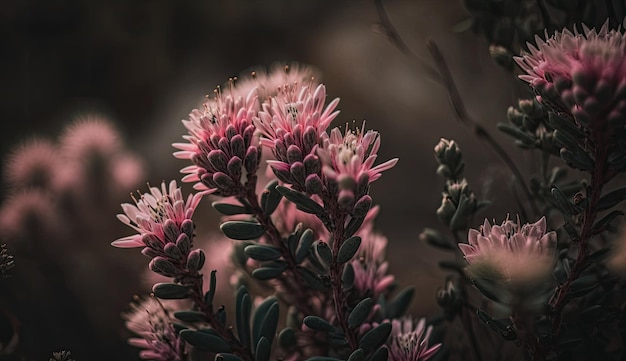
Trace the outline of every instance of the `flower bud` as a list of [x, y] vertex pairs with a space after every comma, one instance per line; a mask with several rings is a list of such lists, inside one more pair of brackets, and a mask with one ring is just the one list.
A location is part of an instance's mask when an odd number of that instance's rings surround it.
[[205, 262], [205, 256], [204, 252], [200, 249], [196, 249], [189, 253], [189, 254], [187, 258], [187, 262], [186, 266], [188, 270], [192, 271], [196, 271], [201, 270]]
[[302, 162], [303, 160], [303, 155], [301, 149], [297, 146], [292, 144], [288, 147], [287, 154], [287, 161], [290, 165], [296, 162]]
[[147, 233], [142, 236], [142, 241], [146, 246], [155, 250], [162, 250], [163, 248], [163, 243], [157, 236], [152, 233]]
[[338, 204], [341, 209], [345, 211], [349, 211], [353, 209], [354, 203], [354, 195], [352, 191], [348, 190], [341, 190], [339, 193], [338, 200]]
[[164, 257], [157, 256], [153, 258], [149, 264], [149, 268], [154, 272], [162, 275], [166, 277], [174, 277], [178, 274], [178, 270], [175, 265]]
[[239, 159], [243, 159], [246, 151], [243, 137], [241, 135], [237, 134], [237, 135], [233, 136], [230, 142], [231, 152], [232, 155], [241, 158]]
[[317, 174], [311, 174], [306, 178], [305, 183], [306, 191], [311, 194], [320, 194], [323, 190], [323, 185], [321, 180]]
[[191, 248], [191, 243], [190, 239], [187, 235], [186, 233], [181, 233], [178, 238], [176, 242], [176, 245], [182, 254], [184, 255], [188, 254]]
[[247, 149], [245, 156], [244, 162], [244, 166], [247, 173], [254, 173], [258, 170], [259, 154], [259, 153], [256, 147], [252, 146]]
[[357, 218], [364, 217], [366, 216], [370, 209], [372, 204], [372, 200], [371, 196], [367, 195], [364, 195], [357, 201], [352, 211], [352, 215]]
[[236, 157], [231, 158], [228, 163], [227, 168], [228, 173], [233, 180], [235, 182], [239, 182], [241, 181], [242, 169], [242, 162], [240, 158], [235, 156]]
[[228, 160], [227, 155], [221, 150], [212, 150], [208, 155], [207, 157], [212, 167], [217, 171], [225, 171], [226, 169], [227, 164]]

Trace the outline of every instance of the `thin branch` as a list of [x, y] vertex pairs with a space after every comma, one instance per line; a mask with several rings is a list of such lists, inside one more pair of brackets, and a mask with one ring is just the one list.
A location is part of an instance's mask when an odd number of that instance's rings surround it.
[[477, 122], [469, 115], [443, 55], [434, 41], [428, 39], [427, 46], [433, 59], [439, 70], [444, 87], [448, 90], [450, 101], [458, 119], [465, 125], [470, 128], [475, 135], [484, 140], [491, 146], [517, 179], [524, 194], [530, 201], [530, 205], [534, 214], [540, 214], [533, 200], [534, 199], [521, 173], [513, 161], [506, 152], [484, 127]]
[[434, 80], [441, 83], [441, 76], [438, 71], [434, 68], [424, 59], [412, 51], [403, 40], [391, 22], [383, 5], [383, 0], [374, 0], [380, 21], [379, 28], [384, 35], [388, 38], [390, 42], [394, 45], [405, 55], [414, 59], [427, 74]]

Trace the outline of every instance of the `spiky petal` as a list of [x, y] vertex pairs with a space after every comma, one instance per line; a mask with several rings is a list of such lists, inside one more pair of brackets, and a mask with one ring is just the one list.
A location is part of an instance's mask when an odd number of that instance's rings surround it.
[[432, 326], [426, 326], [425, 318], [419, 319], [416, 324], [410, 316], [405, 318], [392, 320], [392, 332], [389, 344], [389, 361], [425, 361], [431, 358], [441, 348], [442, 344], [436, 344], [429, 347], [429, 341], [432, 331]]

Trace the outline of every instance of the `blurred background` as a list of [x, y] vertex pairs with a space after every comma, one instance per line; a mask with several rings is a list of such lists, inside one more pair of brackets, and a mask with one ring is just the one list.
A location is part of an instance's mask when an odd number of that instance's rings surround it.
[[[459, 123], [449, 105], [446, 90], [428, 76], [414, 59], [406, 57], [377, 30], [378, 15], [373, 1], [290, 0], [171, 1], [102, 2], [21, 0], [4, 2], [0, 16], [4, 57], [0, 57], [0, 76], [4, 85], [1, 96], [0, 150], [5, 166], [2, 170], [2, 207], [16, 208], [25, 192], [15, 175], [18, 149], [36, 137], [58, 143], [80, 132], [68, 125], [93, 113], [110, 120], [115, 129], [94, 129], [106, 143], [107, 132], [118, 133], [116, 156], [133, 154], [127, 168], [105, 168], [79, 199], [54, 199], [55, 207], [65, 207], [57, 228], [38, 229], [37, 237], [16, 231], [18, 223], [30, 221], [16, 211], [3, 213], [0, 232], [17, 261], [11, 277], [0, 281], [0, 305], [3, 317], [12, 327], [0, 330], [1, 344], [10, 343], [14, 328], [20, 329], [19, 354], [25, 360], [47, 360], [53, 351], [69, 349], [76, 360], [137, 360], [137, 350], [127, 345], [122, 315], [134, 295], [149, 292], [140, 279], [149, 262], [138, 251], [112, 248], [110, 242], [132, 232], [115, 218], [131, 191], [179, 177], [179, 169], [187, 164], [173, 158], [171, 143], [179, 141], [186, 131], [181, 122], [215, 86], [256, 66], [268, 66], [278, 61], [295, 61], [315, 66], [321, 73], [330, 98], [341, 97], [341, 114], [334, 125], [367, 120], [367, 127], [381, 132], [380, 162], [398, 156], [401, 162], [373, 185], [373, 200], [382, 207], [375, 227], [389, 238], [388, 252], [391, 268], [401, 286], [414, 285], [417, 290], [411, 311], [418, 317], [436, 312], [435, 291], [444, 284], [445, 274], [436, 267], [441, 254], [418, 241], [418, 233], [425, 227], [444, 229], [434, 214], [441, 201], [442, 179], [435, 174], [436, 164], [432, 150], [441, 137], [456, 140], [464, 152], [467, 165], [466, 175], [477, 195], [495, 202], [484, 214], [499, 221], [517, 210], [507, 195], [511, 177], [492, 150]], [[522, 83], [491, 60], [486, 40], [470, 32], [455, 32], [452, 27], [469, 17], [460, 0], [389, 0], [384, 2], [391, 21], [413, 51], [430, 63], [425, 40], [436, 40], [447, 60], [470, 113], [495, 136], [524, 170], [530, 162], [494, 128], [496, 123], [505, 119], [506, 110], [525, 90]], [[214, 230], [219, 223], [207, 200], [201, 206], [196, 222]], [[81, 161], [80, 144], [64, 149], [74, 161]], [[46, 211], [52, 204], [30, 199], [35, 210]], [[115, 189], [92, 194], [99, 184], [117, 184]], [[110, 169], [127, 169], [128, 179], [117, 179]], [[59, 181], [67, 188], [75, 188], [68, 179]]]

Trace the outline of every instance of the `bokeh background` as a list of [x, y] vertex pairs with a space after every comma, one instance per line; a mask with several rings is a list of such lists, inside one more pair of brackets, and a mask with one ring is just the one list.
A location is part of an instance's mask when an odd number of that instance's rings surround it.
[[[0, 154], [5, 162], [20, 144], [36, 135], [56, 139], [75, 118], [92, 113], [105, 114], [120, 132], [126, 147], [145, 161], [145, 177], [135, 186], [145, 190], [145, 183], [158, 184], [161, 180], [180, 179], [179, 170], [185, 163], [172, 157], [172, 145], [186, 132], [180, 121], [217, 85], [256, 66], [268, 66], [277, 61], [295, 61], [312, 65], [320, 71], [330, 97], [341, 97], [341, 113], [334, 125], [367, 120], [367, 127], [382, 132], [380, 161], [399, 156], [400, 163], [374, 184], [372, 194], [381, 211], [375, 227], [389, 238], [388, 253], [392, 271], [401, 286], [415, 285], [417, 292], [410, 311], [418, 317], [436, 312], [435, 291], [444, 284], [445, 275], [436, 265], [444, 255], [419, 242], [418, 234], [425, 226], [444, 230], [435, 215], [444, 181], [435, 174], [436, 165], [432, 150], [441, 137], [457, 140], [464, 152], [467, 165], [466, 175], [477, 195], [495, 202], [483, 215], [500, 221], [517, 210], [509, 195], [511, 177], [492, 150], [457, 121], [449, 105], [446, 90], [431, 78], [415, 60], [405, 56], [377, 29], [378, 15], [373, 1], [298, 0], [160, 1], [127, 2], [8, 0], [1, 5], [0, 24], [3, 54], [0, 58], [1, 97]], [[130, 233], [115, 217], [121, 202], [128, 202], [131, 188], [104, 203], [93, 201], [87, 209], [93, 224], [69, 217], [63, 235], [47, 234], [45, 244], [18, 244], [26, 240], [5, 240], [17, 259], [13, 277], [0, 283], [0, 302], [4, 317], [20, 330], [19, 356], [26, 360], [46, 360], [54, 350], [70, 349], [76, 360], [137, 360], [137, 350], [127, 345], [121, 313], [127, 310], [133, 295], [148, 292], [140, 281], [148, 260], [137, 251], [114, 249], [109, 243]], [[497, 66], [489, 56], [487, 41], [470, 32], [455, 32], [452, 27], [469, 17], [460, 0], [389, 0], [384, 2], [390, 18], [410, 49], [429, 62], [425, 41], [430, 38], [438, 43], [449, 64], [470, 113], [502, 143], [524, 170], [531, 163], [494, 126], [505, 118], [506, 110], [526, 90], [513, 74]], [[196, 222], [215, 229], [219, 220], [205, 200]], [[12, 199], [12, 189], [4, 181], [2, 191], [3, 205]], [[1, 331], [3, 341], [12, 337], [12, 328]], [[102, 174], [104, 181], [113, 175]]]

